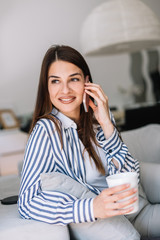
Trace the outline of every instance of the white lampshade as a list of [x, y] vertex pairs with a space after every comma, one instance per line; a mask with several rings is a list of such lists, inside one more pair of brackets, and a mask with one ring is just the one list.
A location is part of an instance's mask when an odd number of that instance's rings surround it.
[[114, 54], [124, 52], [131, 52], [138, 51], [142, 49], [147, 49], [155, 46], [160, 45], [160, 23], [154, 12], [147, 6], [139, 0], [110, 0], [95, 8], [87, 18], [82, 27], [81, 38], [82, 52], [87, 55]]

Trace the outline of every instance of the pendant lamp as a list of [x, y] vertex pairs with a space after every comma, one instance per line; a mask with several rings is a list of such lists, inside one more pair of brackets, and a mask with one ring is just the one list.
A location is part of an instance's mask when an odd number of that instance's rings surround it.
[[152, 48], [160, 44], [160, 22], [158, 18], [152, 10], [145, 4], [139, 0], [109, 0], [103, 3], [92, 11], [84, 22], [81, 33], [81, 40], [82, 52], [86, 55], [90, 56], [97, 55], [102, 55], [133, 52], [139, 51], [143, 49], [147, 49]]

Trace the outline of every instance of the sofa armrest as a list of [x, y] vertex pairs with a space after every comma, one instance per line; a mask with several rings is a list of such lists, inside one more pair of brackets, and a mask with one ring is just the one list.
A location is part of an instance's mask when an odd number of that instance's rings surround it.
[[19, 191], [20, 180], [18, 176], [16, 175], [10, 175], [6, 176], [0, 176], [0, 199], [1, 199], [14, 195], [18, 195]]
[[141, 183], [145, 191], [147, 197], [150, 202], [154, 204], [159, 203], [160, 203], [160, 164], [156, 163], [140, 162], [140, 172]]
[[[18, 212], [18, 208], [17, 204], [9, 205], [4, 205], [0, 203], [0, 239], [3, 240], [8, 240], [13, 239], [20, 240], [24, 239], [35, 240], [45, 240], [43, 239], [52, 240], [61, 240], [63, 239], [68, 240], [70, 239], [68, 231], [68, 228], [65, 226], [61, 226], [52, 224], [48, 224], [41, 222], [33, 220], [22, 219], [19, 214]], [[19, 184], [20, 180], [18, 176], [14, 175], [15, 176], [6, 176], [0, 177], [0, 199], [17, 194], [18, 194], [19, 190]]]

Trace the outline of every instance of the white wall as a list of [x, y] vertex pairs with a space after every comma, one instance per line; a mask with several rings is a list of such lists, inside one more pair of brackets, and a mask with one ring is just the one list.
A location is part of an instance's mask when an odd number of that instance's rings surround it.
[[[81, 51], [79, 36], [83, 21], [94, 7], [105, 1], [103, 0], [17, 0], [0, 0], [0, 108], [6, 108], [11, 107], [17, 115], [25, 114], [33, 112], [36, 95], [40, 69], [42, 59], [47, 49], [53, 44], [67, 44]], [[122, 55], [103, 57], [87, 57], [86, 59], [90, 67], [94, 81], [101, 84], [110, 101], [110, 105], [122, 107], [126, 101], [132, 102], [132, 99], [121, 95], [118, 90], [118, 85], [128, 87], [131, 85], [131, 81], [129, 71], [129, 55], [124, 54]], [[142, 0], [146, 3], [154, 10], [160, 18], [160, 0]], [[152, 101], [152, 95], [149, 93], [148, 101]]]

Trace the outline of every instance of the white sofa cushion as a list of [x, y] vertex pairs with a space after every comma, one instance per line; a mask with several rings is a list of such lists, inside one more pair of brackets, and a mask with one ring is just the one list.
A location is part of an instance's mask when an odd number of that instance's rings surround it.
[[160, 124], [150, 124], [143, 127], [136, 129], [124, 132], [122, 132], [122, 138], [128, 147], [129, 150], [133, 157], [137, 159], [141, 162], [149, 162], [160, 163]]
[[87, 198], [94, 198], [96, 195], [92, 192], [89, 189], [78, 182], [70, 177], [64, 174], [57, 172], [53, 172], [49, 173], [42, 173], [41, 176], [41, 187], [43, 191], [59, 191], [64, 193], [68, 193], [80, 199]]
[[160, 164], [154, 163], [149, 163], [141, 162], [140, 165], [141, 179], [142, 185], [147, 196], [147, 199], [153, 204], [160, 203]]

